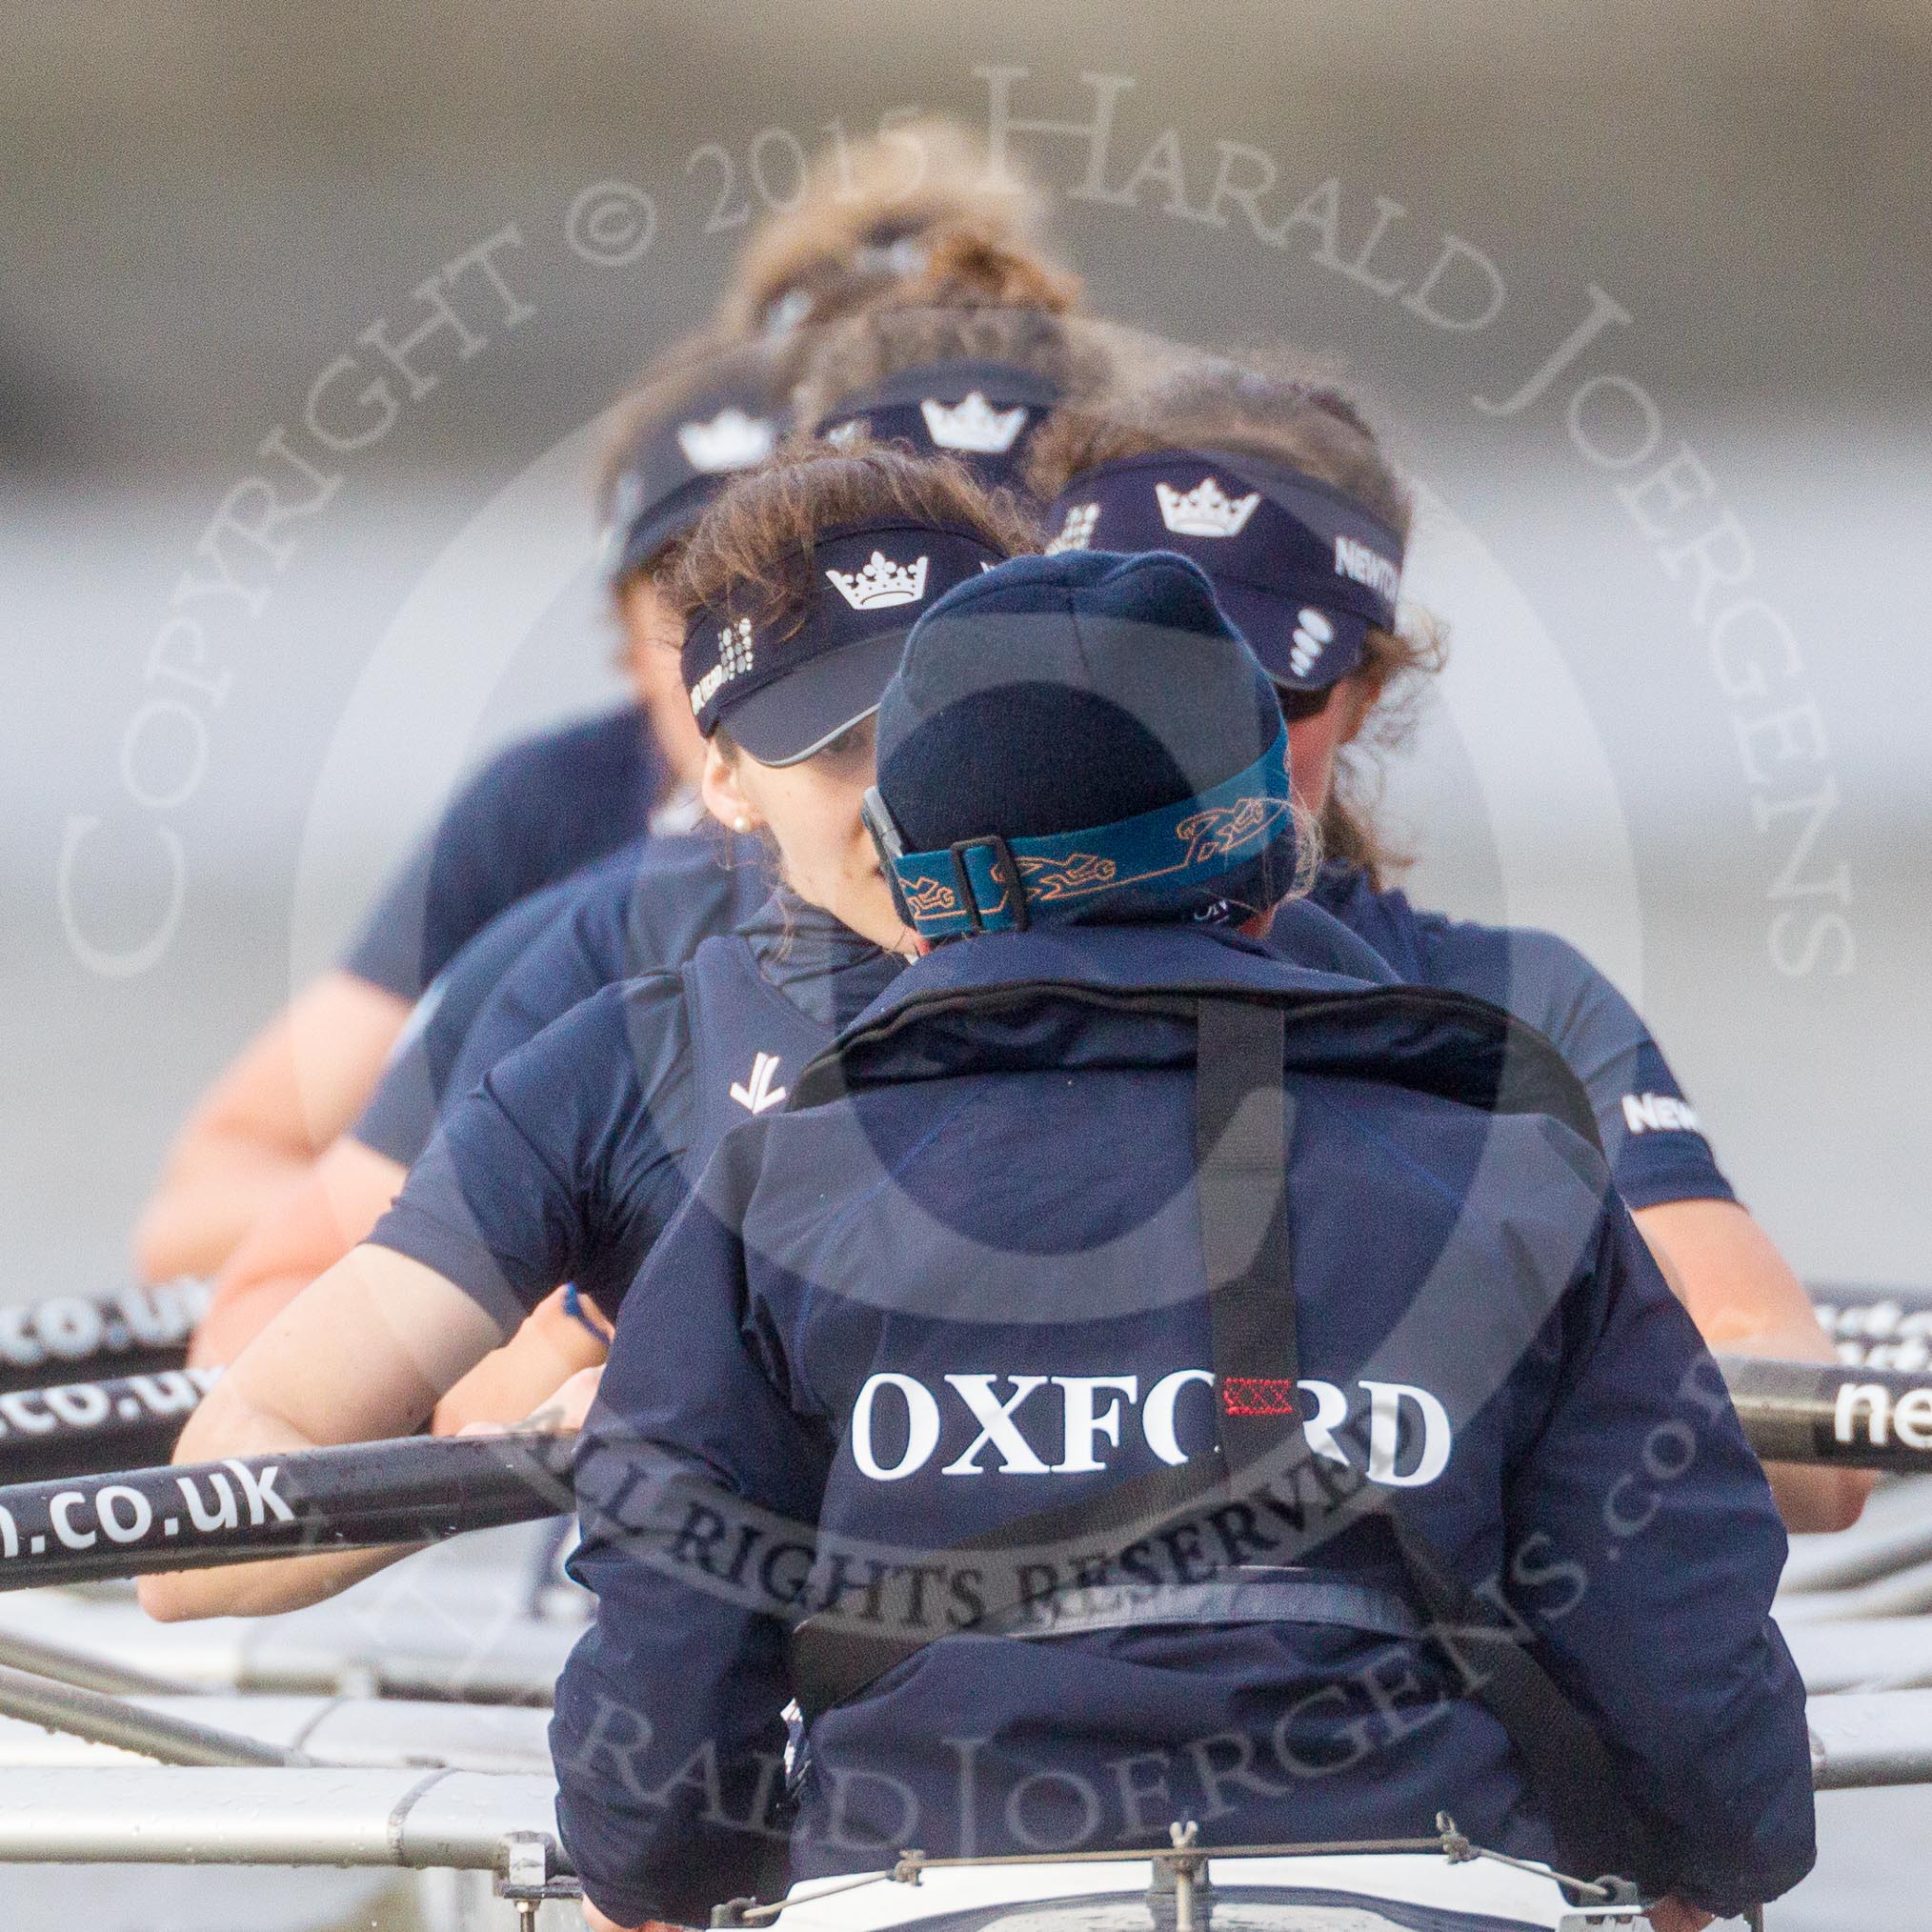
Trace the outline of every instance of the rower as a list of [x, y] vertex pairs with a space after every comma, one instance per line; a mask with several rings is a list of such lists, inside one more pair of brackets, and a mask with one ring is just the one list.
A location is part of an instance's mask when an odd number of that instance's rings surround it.
[[652, 580], [657, 564], [729, 474], [770, 453], [784, 427], [769, 352], [758, 348], [699, 353], [688, 348], [649, 374], [625, 413], [603, 491], [611, 525], [611, 599], [623, 634], [628, 700], [617, 708], [523, 738], [493, 756], [461, 790], [388, 885], [338, 967], [313, 983], [221, 1075], [183, 1129], [135, 1237], [144, 1278], [216, 1271], [265, 1210], [283, 1197], [362, 1107], [413, 1011], [465, 945], [509, 909], [612, 852], [690, 825], [689, 793], [701, 759]]
[[794, 360], [799, 374], [828, 330], [927, 270], [936, 237], [968, 230], [995, 247], [1049, 266], [1047, 198], [1025, 170], [1005, 156], [996, 170], [982, 137], [956, 121], [924, 114], [881, 130], [877, 138], [850, 140], [841, 131], [814, 160], [795, 201], [763, 214], [739, 253], [715, 312], [714, 329], [734, 340], [758, 336]]
[[824, 328], [923, 270], [934, 237], [956, 227], [1041, 261], [1044, 197], [1011, 173], [995, 181], [981, 143], [946, 120], [923, 117], [856, 140], [839, 131], [792, 199], [761, 219], [733, 268], [713, 327], [659, 357], [646, 374], [615, 441], [603, 490], [620, 561], [613, 581], [633, 704], [512, 745], [471, 779], [383, 896], [341, 964], [307, 987], [220, 1075], [185, 1122], [134, 1231], [135, 1266], [146, 1282], [214, 1274], [267, 1207], [297, 1181], [359, 1112], [412, 1009], [467, 940], [513, 902], [644, 834], [659, 815], [685, 821], [697, 754], [681, 689], [652, 602], [639, 535], [670, 491], [651, 474], [634, 502], [635, 431], [682, 433], [670, 453], [708, 477], [734, 471], [770, 453], [784, 398]]
[[[402, 1177], [392, 1146], [431, 1120], [467, 1024], [513, 960], [568, 911], [585, 881], [660, 875], [629, 971], [680, 964], [709, 932], [725, 931], [764, 896], [755, 872], [733, 867], [728, 848], [695, 829], [690, 802], [703, 756], [676, 665], [677, 629], [656, 583], [666, 561], [730, 476], [767, 455], [781, 436], [769, 352], [753, 348], [679, 366], [640, 389], [625, 409], [603, 482], [610, 599], [621, 621], [634, 702], [593, 722], [544, 733], [498, 755], [445, 815], [432, 840], [391, 887], [344, 968], [356, 987], [383, 990], [409, 1022], [387, 1040], [376, 1126], [363, 1130], [370, 1095], [353, 1097], [355, 1127], [332, 1142], [265, 1208], [222, 1264], [190, 1355], [196, 1365], [225, 1364], [295, 1292], [352, 1247], [393, 1197]], [[660, 766], [674, 778], [676, 802], [654, 814], [649, 803]], [[738, 424], [730, 441], [694, 438], [693, 430]]]
[[[1260, 941], [1297, 870], [1285, 735], [1273, 690], [1194, 566], [1169, 554], [1018, 559], [964, 584], [921, 617], [881, 706], [870, 826], [924, 953], [770, 1112], [733, 1134], [628, 1295], [576, 1467], [583, 1540], [571, 1568], [600, 1600], [559, 1684], [553, 1731], [561, 1832], [600, 1926], [700, 1922], [719, 1898], [753, 1889], [783, 1813], [780, 1708], [795, 1695], [806, 1714], [789, 1831], [795, 1878], [890, 1866], [903, 1845], [938, 1857], [1110, 1850], [1163, 1842], [1171, 1818], [1197, 1819], [1202, 1845], [1422, 1837], [1445, 1809], [1475, 1841], [1528, 1859], [1612, 1857], [1660, 1901], [1654, 1923], [1682, 1929], [1783, 1892], [1814, 1858], [1803, 1691], [1769, 1613], [1785, 1540], [1711, 1360], [1614, 1192], [1583, 1091], [1543, 1040], [1493, 1006], [1424, 988], [1357, 984], [1308, 970]], [[1666, 1440], [1695, 1445], [1621, 1539], [1604, 1510]], [[1507, 1606], [1529, 1647], [1481, 1640]]]
[[[609, 1317], [724, 1132], [782, 1103], [793, 1076], [898, 972], [909, 941], [860, 821], [860, 798], [873, 778], [871, 718], [914, 616], [943, 591], [1037, 541], [1008, 498], [983, 491], [962, 469], [860, 441], [804, 447], [735, 480], [696, 523], [661, 588], [685, 623], [682, 674], [707, 755], [701, 788], [708, 811], [731, 833], [770, 839], [783, 883], [738, 932], [708, 939], [684, 965], [602, 989], [502, 1062], [448, 1115], [372, 1237], [306, 1288], [242, 1351], [180, 1437], [176, 1460], [404, 1434], [566, 1280]], [[144, 1580], [143, 1603], [165, 1617], [270, 1611], [330, 1593], [393, 1560], [393, 1550]]]
[[[1339, 390], [1216, 359], [1194, 358], [1146, 386], [1059, 412], [1033, 449], [1030, 476], [1045, 498], [1051, 548], [1166, 549], [1196, 560], [1267, 670], [1290, 730], [1298, 795], [1318, 819], [1323, 863], [1310, 896], [1415, 983], [1461, 990], [1501, 1004], [1548, 1036], [1588, 1087], [1617, 1183], [1660, 1265], [1715, 1349], [1787, 1359], [1834, 1360], [1801, 1282], [1720, 1171], [1708, 1139], [1653, 1033], [1609, 980], [1574, 946], [1547, 932], [1459, 919], [1418, 909], [1386, 880], [1404, 860], [1376, 817], [1376, 747], [1395, 738], [1422, 681], [1441, 668], [1443, 650], [1426, 613], [1396, 606], [1411, 519], [1410, 498], [1357, 403]], [[1788, 1527], [1808, 1532], [1844, 1528], [1857, 1519], [1873, 1479], [1864, 1473], [1777, 1464], [1770, 1473]]]
[[[760, 846], [712, 824], [693, 838], [654, 838], [639, 861], [633, 847], [501, 915], [444, 973], [359, 1119], [282, 1204], [262, 1218], [225, 1266], [193, 1356], [198, 1365], [230, 1359], [277, 1307], [367, 1236], [424, 1148], [444, 1098], [461, 1099], [502, 1059], [602, 985], [683, 964], [704, 936], [729, 931], [762, 903], [769, 887]], [[997, 244], [977, 230], [933, 239], [924, 266], [868, 309], [821, 332], [801, 389], [801, 418], [833, 440], [861, 432], [964, 464], [982, 486], [1017, 489], [1029, 441], [1057, 401], [1103, 379], [1106, 365], [1071, 324], [1077, 286], [1040, 261]], [[504, 1405], [553, 1386], [584, 1359], [585, 1328], [553, 1303], [516, 1348], [438, 1407], [438, 1430], [522, 1414]], [[641, 504], [616, 569], [619, 598], [652, 595], [645, 568], [662, 554], [662, 535], [681, 499], [651, 479], [676, 460], [640, 433], [624, 493]]]

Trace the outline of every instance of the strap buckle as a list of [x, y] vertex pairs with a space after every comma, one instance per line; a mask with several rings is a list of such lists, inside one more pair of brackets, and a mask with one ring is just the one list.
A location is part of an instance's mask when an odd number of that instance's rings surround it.
[[994, 855], [996, 878], [1002, 867], [1010, 883], [1013, 900], [1011, 915], [1015, 931], [1027, 931], [1031, 924], [1020, 870], [1006, 839], [999, 834], [990, 834], [954, 842], [948, 849], [960, 903], [975, 934], [984, 933], [986, 925], [964, 855], [975, 848], [989, 848]]

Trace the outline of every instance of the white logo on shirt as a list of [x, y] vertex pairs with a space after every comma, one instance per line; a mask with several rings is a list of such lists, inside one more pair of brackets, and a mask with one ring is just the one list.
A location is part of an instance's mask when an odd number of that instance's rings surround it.
[[761, 1052], [755, 1055], [749, 1083], [734, 1082], [729, 1089], [729, 1097], [755, 1116], [782, 1103], [787, 1098], [788, 1089], [774, 1088], [771, 1081], [781, 1066], [781, 1056]]
[[1633, 1135], [1650, 1131], [1669, 1131], [1701, 1132], [1699, 1117], [1688, 1102], [1673, 1097], [1646, 1094], [1622, 1096], [1621, 1104], [1628, 1131]]
[[[1151, 1454], [1172, 1467], [1187, 1461], [1190, 1452], [1180, 1445], [1177, 1408], [1189, 1384], [1204, 1384], [1208, 1393], [1192, 1397], [1189, 1435], [1205, 1435], [1212, 1412], [1214, 1374], [1191, 1367], [1157, 1379], [1142, 1397], [1137, 1375], [1077, 1376], [947, 1374], [939, 1395], [915, 1377], [887, 1371], [872, 1374], [857, 1392], [848, 1440], [858, 1471], [875, 1481], [896, 1481], [916, 1474], [938, 1454], [951, 1408], [956, 1444], [970, 1425], [977, 1431], [939, 1472], [946, 1477], [1081, 1475], [1105, 1469], [1123, 1440], [1126, 1412], [1137, 1409], [1137, 1427]], [[1366, 1398], [1365, 1405], [1334, 1382], [1302, 1378], [1296, 1410], [1310, 1449], [1330, 1462], [1352, 1463], [1336, 1434], [1363, 1405], [1367, 1413], [1365, 1476], [1381, 1486], [1411, 1487], [1434, 1483], [1447, 1468], [1454, 1430], [1444, 1405], [1433, 1393], [1413, 1385], [1363, 1379], [1355, 1385]], [[1049, 1410], [1032, 1439], [1019, 1423], [1022, 1410], [1036, 1418], [1055, 1397], [1030, 1400], [1051, 1385], [1059, 1395], [1057, 1419]]]

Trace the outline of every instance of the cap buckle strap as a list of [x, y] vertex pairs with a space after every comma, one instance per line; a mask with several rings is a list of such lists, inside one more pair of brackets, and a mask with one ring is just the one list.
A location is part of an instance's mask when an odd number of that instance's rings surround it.
[[948, 849], [961, 909], [970, 921], [973, 934], [987, 931], [986, 915], [982, 912], [965, 855], [974, 848], [987, 848], [993, 855], [992, 875], [997, 880], [1002, 867], [1005, 877], [1011, 884], [1013, 904], [1009, 915], [1013, 930], [1027, 931], [1031, 923], [1021, 874], [1008, 841], [999, 834], [989, 834], [953, 843]]

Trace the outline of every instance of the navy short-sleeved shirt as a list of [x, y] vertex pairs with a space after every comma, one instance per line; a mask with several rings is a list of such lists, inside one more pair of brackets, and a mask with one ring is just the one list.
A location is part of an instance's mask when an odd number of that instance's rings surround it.
[[[603, 987], [486, 1074], [480, 1085], [451, 1107], [371, 1240], [422, 1261], [472, 1295], [508, 1332], [557, 1284], [571, 1280], [613, 1317], [650, 1246], [689, 1192], [723, 1128], [784, 1097], [774, 1079], [801, 1066], [890, 983], [903, 965], [817, 909], [781, 892], [731, 936], [710, 939], [685, 968]], [[736, 1084], [746, 1097], [734, 1107], [727, 1097]]]
[[1359, 868], [1333, 861], [1322, 868], [1310, 896], [1381, 955], [1404, 982], [1469, 993], [1501, 1006], [1546, 1035], [1588, 1090], [1618, 1189], [1633, 1209], [1696, 1198], [1736, 1198], [1665, 1057], [1641, 1018], [1604, 976], [1572, 945], [1549, 932], [1457, 919], [1414, 908], [1400, 890], [1377, 891]]
[[343, 970], [408, 999], [416, 1000], [470, 939], [511, 906], [645, 834], [664, 775], [641, 711], [627, 707], [521, 739], [494, 756], [465, 785], [382, 895], [360, 935], [343, 959]]
[[490, 1069], [603, 986], [681, 966], [708, 936], [729, 933], [757, 911], [771, 891], [767, 867], [755, 843], [709, 829], [634, 839], [606, 858], [510, 908], [469, 943], [425, 994], [352, 1136], [361, 1143], [407, 1167], [420, 1156], [445, 1105], [471, 1092]]

